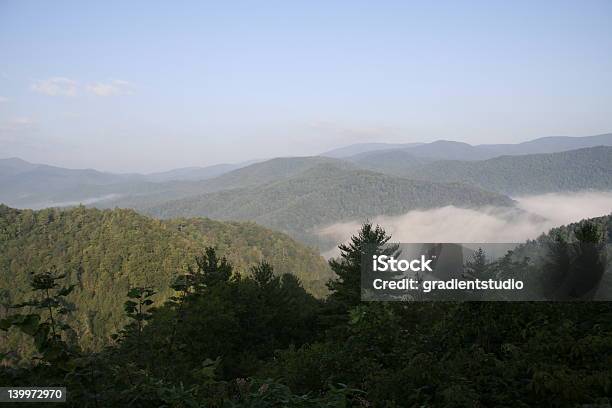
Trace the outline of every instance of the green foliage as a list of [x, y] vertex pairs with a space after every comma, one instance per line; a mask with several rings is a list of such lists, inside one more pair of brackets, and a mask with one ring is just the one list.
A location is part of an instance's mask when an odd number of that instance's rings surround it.
[[154, 302], [151, 298], [156, 293], [152, 288], [140, 287], [134, 287], [129, 290], [127, 295], [130, 300], [126, 301], [124, 305], [124, 309], [128, 317], [139, 323], [150, 320], [151, 314], [148, 310]]
[[349, 243], [339, 245], [340, 257], [329, 261], [331, 269], [335, 272], [336, 277], [328, 282], [328, 288], [331, 290], [330, 301], [338, 304], [343, 312], [360, 303], [361, 299], [361, 282], [362, 266], [364, 259], [366, 262], [365, 268], [369, 266], [373, 255], [383, 255], [394, 256], [398, 251], [398, 245], [386, 245], [391, 237], [379, 226], [374, 227], [370, 222], [364, 223], [357, 235], [352, 237]]
[[[160, 375], [164, 375], [166, 363], [182, 368], [172, 374], [186, 383], [194, 382], [194, 370], [198, 370], [202, 360], [221, 358], [218, 371], [222, 378], [246, 377], [254, 374], [261, 361], [273, 355], [274, 350], [294, 344], [302, 345], [317, 335], [312, 329], [316, 323], [316, 316], [321, 303], [305, 292], [300, 283], [292, 275], [275, 276], [269, 263], [264, 262], [252, 268], [250, 276], [235, 278], [204, 287], [200, 292], [189, 292], [179, 301], [171, 301], [153, 312], [153, 318], [148, 326], [144, 328], [143, 337], [152, 343], [143, 347], [154, 353], [144, 360], [161, 362], [159, 373], [156, 365], [147, 368]], [[166, 354], [159, 356], [158, 349], [163, 349]], [[213, 259], [217, 256], [211, 251], [208, 256]]]
[[472, 255], [470, 259], [466, 263], [466, 273], [471, 277], [479, 279], [488, 279], [487, 273], [488, 267], [488, 263], [485, 251], [481, 248], [478, 248]]
[[571, 300], [593, 298], [603, 277], [608, 263], [604, 235], [596, 223], [588, 221], [576, 226], [573, 232], [574, 240], [572, 241], [560, 231], [556, 232], [550, 241], [546, 242], [547, 253], [542, 266], [542, 285], [550, 299]]
[[360, 401], [359, 397], [360, 391], [341, 384], [337, 386], [330, 386], [328, 391], [319, 396], [314, 396], [310, 394], [299, 395], [293, 394], [289, 387], [281, 383], [269, 379], [264, 381], [255, 379], [250, 381], [243, 380], [238, 382], [239, 386], [239, 398], [235, 401], [231, 401], [227, 404], [227, 408], [266, 408], [271, 407], [286, 408], [343, 408], [351, 406], [353, 401]]
[[272, 265], [264, 261], [262, 263], [251, 268], [251, 275], [256, 284], [265, 290], [266, 288], [278, 283], [274, 280], [279, 278], [274, 277]]
[[[328, 383], [344, 383], [367, 392], [367, 400], [376, 402], [375, 406], [437, 406], [444, 407], [505, 406], [509, 407], [526, 406], [609, 406], [612, 383], [612, 305], [608, 302], [578, 303], [478, 303], [372, 303], [358, 304], [349, 309], [345, 326], [329, 332], [325, 339], [296, 348], [280, 351], [266, 369], [265, 374], [284, 379], [287, 385], [298, 392], [322, 391]], [[471, 275], [510, 274], [531, 269], [522, 261], [517, 261], [512, 253], [495, 263], [487, 263], [484, 251], [478, 250], [466, 266]], [[572, 234], [592, 244], [592, 237], [604, 235], [586, 222], [572, 226]], [[359, 259], [360, 249], [356, 246], [345, 249], [345, 258]], [[360, 234], [352, 239], [360, 243]]]
[[[99, 210], [80, 207], [69, 210], [48, 209], [39, 211], [16, 210], [0, 205], [0, 306], [24, 302], [28, 298], [29, 271], [56, 268], [64, 272], [67, 286], [73, 286], [73, 290], [64, 299], [76, 309], [66, 320], [73, 328], [81, 346], [89, 350], [100, 350], [111, 341], [111, 334], [116, 333], [128, 322], [123, 312], [121, 299], [131, 286], [153, 286], [157, 292], [153, 299], [159, 304], [175, 294], [171, 287], [181, 275], [188, 273], [188, 268], [199, 269], [194, 257], [205, 253], [206, 247], [215, 246], [220, 259], [224, 258], [233, 265], [233, 273], [249, 274], [249, 268], [266, 259], [279, 275], [291, 273], [299, 277], [309, 291], [321, 296], [326, 292], [325, 283], [332, 274], [324, 259], [313, 250], [302, 246], [285, 235], [268, 230], [251, 223], [223, 223], [205, 219], [160, 221], [142, 216], [130, 210]], [[30, 356], [34, 349], [21, 336], [12, 333], [0, 339], [0, 352], [13, 351], [24, 356]], [[0, 319], [9, 312], [0, 307]]]
[[142, 366], [143, 346], [143, 333], [146, 322], [150, 320], [153, 316], [151, 309], [154, 302], [152, 298], [156, 293], [152, 288], [144, 287], [132, 287], [127, 294], [128, 299], [124, 304], [125, 315], [132, 321], [122, 331], [121, 335], [113, 338], [121, 341], [130, 336], [135, 337], [135, 343], [128, 345], [133, 347], [138, 355], [138, 361]]
[[290, 177], [279, 176], [275, 181], [242, 188], [230, 189], [191, 196], [177, 200], [170, 200], [160, 204], [134, 203], [134, 207], [147, 214], [162, 218], [204, 216], [224, 220], [249, 220], [286, 233], [303, 242], [326, 249], [335, 245], [335, 240], [326, 240], [316, 233], [316, 228], [349, 219], [367, 219], [383, 214], [390, 215], [403, 214], [411, 210], [451, 205], [462, 207], [474, 207], [487, 205], [510, 206], [514, 203], [507, 197], [465, 185], [418, 181], [327, 163], [323, 163]]
[[65, 278], [66, 274], [58, 274], [51, 271], [32, 274], [30, 284], [31, 289], [34, 293], [34, 297], [24, 302], [12, 305], [13, 310], [25, 308], [39, 310], [46, 315], [46, 319], [36, 313], [22, 314], [11, 314], [0, 321], [0, 330], [7, 331], [12, 327], [16, 327], [24, 334], [32, 338], [33, 345], [44, 363], [63, 370], [69, 370], [72, 366], [72, 359], [80, 350], [73, 344], [69, 344], [70, 341], [74, 342], [74, 332], [66, 322], [66, 316], [70, 310], [70, 306], [65, 299], [74, 289], [73, 285], [60, 288], [57, 282]]
[[481, 161], [439, 160], [427, 162], [411, 160], [409, 153], [399, 154], [380, 153], [365, 158], [363, 163], [359, 164], [390, 175], [408, 177], [412, 179], [436, 182], [458, 182], [504, 194], [518, 195], [523, 194], [536, 194], [565, 191], [581, 191], [588, 189], [607, 191], [612, 188], [612, 147], [606, 146], [593, 147], [556, 153], [534, 154], [515, 156], [503, 156]]
[[[91, 407], [371, 407], [566, 407], [609, 406], [612, 393], [612, 306], [611, 302], [461, 302], [359, 302], [358, 280], [363, 255], [396, 251], [384, 229], [366, 223], [352, 240], [341, 248], [341, 258], [332, 264], [341, 275], [330, 283], [331, 296], [320, 301], [304, 290], [296, 276], [276, 273], [272, 265], [264, 261], [252, 266], [246, 274], [233, 273], [234, 265], [210, 247], [172, 285], [176, 292], [153, 308], [154, 288], [136, 285], [129, 289], [124, 309], [128, 323], [117, 343], [99, 352], [67, 355], [63, 365], [47, 357], [46, 364], [0, 368], [0, 382], [13, 385], [66, 385], [69, 390], [68, 406]], [[469, 274], [506, 274], [525, 268], [531, 243], [495, 262], [487, 262], [485, 251], [477, 250], [466, 266]], [[610, 225], [608, 218], [583, 222], [557, 231], [561, 242], [600, 248], [607, 233], [601, 227]], [[54, 274], [33, 278], [31, 290], [45, 295], [28, 305], [51, 305], [54, 312], [70, 289], [61, 289]], [[36, 312], [0, 320], [0, 330], [16, 327], [32, 337], [40, 326], [49, 322], [47, 308], [35, 307]], [[542, 242], [555, 242], [550, 236]]]
[[227, 282], [232, 275], [232, 267], [224, 256], [219, 260], [213, 247], [207, 247], [204, 254], [196, 257], [197, 270], [195, 273], [195, 285], [198, 286], [208, 287]]

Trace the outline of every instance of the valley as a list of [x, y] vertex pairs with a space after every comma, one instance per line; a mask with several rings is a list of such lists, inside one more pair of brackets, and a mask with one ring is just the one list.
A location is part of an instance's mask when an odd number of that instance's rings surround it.
[[282, 232], [325, 253], [337, 245], [339, 239], [319, 233], [332, 225], [401, 215], [414, 211], [426, 211], [450, 206], [461, 209], [505, 208], [523, 211], [511, 197], [552, 193], [612, 190], [612, 134], [577, 138], [543, 138], [514, 145], [475, 145], [446, 141], [405, 144], [367, 144], [351, 146], [317, 156], [279, 158], [198, 168], [193, 167], [146, 175], [105, 173], [94, 170], [74, 170], [29, 163], [19, 159], [0, 159], [0, 201], [17, 208], [69, 207], [79, 203], [98, 208], [132, 208], [144, 214], [164, 219], [180, 217], [206, 217], [222, 220], [252, 221]]
[[53, 406], [83, 408], [612, 408], [612, 1], [536, 2], [397, 1], [367, 2], [185, 2], [1, 0], [0, 11], [0, 406]]

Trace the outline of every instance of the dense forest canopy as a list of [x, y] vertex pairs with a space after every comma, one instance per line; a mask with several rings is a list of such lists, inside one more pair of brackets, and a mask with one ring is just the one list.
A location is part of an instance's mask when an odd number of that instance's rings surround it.
[[[367, 223], [340, 250], [340, 256], [328, 263], [335, 274], [328, 283], [330, 295], [320, 300], [307, 293], [294, 275], [278, 273], [265, 259], [251, 266], [247, 274], [235, 274], [235, 265], [210, 247], [196, 255], [190, 267], [173, 276], [171, 296], [160, 299], [154, 281], [140, 281], [113, 296], [114, 303], [124, 302], [123, 324], [113, 332], [109, 347], [97, 352], [82, 350], [70, 316], [84, 305], [68, 301], [80, 283], [63, 271], [52, 271], [42, 262], [20, 291], [20, 303], [13, 303], [0, 323], [4, 336], [22, 333], [22, 342], [33, 345], [32, 359], [18, 366], [6, 354], [0, 372], [0, 382], [13, 385], [65, 385], [69, 391], [68, 406], [203, 407], [309, 407], [430, 406], [434, 407], [519, 406], [578, 407], [609, 406], [612, 382], [612, 302], [391, 302], [361, 302], [359, 280], [363, 251], [394, 251], [393, 247], [384, 249], [392, 238], [381, 228]], [[101, 211], [79, 208], [67, 213], [58, 211], [20, 212], [3, 207], [13, 221], [22, 216], [30, 221], [3, 225], [3, 240], [40, 227], [37, 234], [57, 238], [48, 227], [66, 216], [74, 227], [93, 215], [110, 228], [112, 216], [130, 222], [152, 222], [129, 211]], [[561, 240], [606, 244], [612, 234], [612, 217], [603, 217], [564, 227], [538, 239], [542, 244]], [[470, 266], [472, 273], [488, 273], [482, 252]], [[505, 259], [502, 267], [507, 272], [527, 261]], [[86, 294], [93, 295], [93, 288], [86, 286]], [[46, 260], [52, 255], [42, 248]], [[529, 241], [524, 248], [538, 244]]]
[[459, 182], [504, 194], [517, 195], [557, 192], [578, 191], [590, 189], [607, 191], [612, 189], [612, 147], [601, 146], [559, 153], [516, 156], [504, 156], [482, 161], [458, 161], [452, 160], [431, 162], [411, 165], [408, 152], [401, 158], [397, 157], [386, 160], [382, 157], [368, 157], [363, 160], [377, 170], [414, 179], [432, 181]]
[[[494, 295], [499, 302], [478, 302], [484, 298], [476, 292], [467, 294], [468, 302], [451, 302], [441, 294], [419, 295], [406, 302], [364, 302], [361, 284], [362, 260], [374, 253], [392, 254], [398, 249], [385, 229], [367, 222], [339, 248], [339, 256], [326, 262], [316, 251], [284, 235], [327, 248], [333, 243], [316, 236], [317, 227], [342, 220], [358, 220], [448, 205], [466, 208], [493, 206], [518, 212], [508, 194], [612, 188], [612, 147], [597, 147], [554, 153], [481, 159], [500, 151], [555, 151], [576, 143], [572, 140], [541, 140], [531, 145], [499, 145], [477, 146], [445, 141], [373, 151], [354, 148], [361, 153], [343, 160], [326, 157], [281, 158], [250, 164], [202, 169], [183, 169], [155, 175], [121, 175], [36, 165], [13, 159], [0, 162], [0, 185], [4, 194], [26, 200], [69, 200], [111, 195], [93, 205], [131, 207], [158, 218], [150, 218], [129, 209], [96, 209], [79, 206], [68, 209], [18, 210], [0, 204], [0, 383], [15, 386], [67, 386], [68, 406], [91, 407], [482, 407], [610, 407], [612, 388], [612, 302], [595, 302], [600, 286], [611, 292], [612, 214], [557, 228], [493, 260], [480, 247], [459, 272], [462, 280], [520, 277], [538, 290], [538, 298], [565, 302], [508, 302], [513, 297]], [[586, 279], [602, 286], [577, 285]]]
[[417, 181], [389, 176], [365, 170], [346, 169], [332, 164], [321, 164], [293, 177], [251, 188], [226, 190], [169, 202], [155, 206], [141, 206], [140, 210], [155, 217], [168, 218], [180, 216], [207, 216], [217, 219], [253, 220], [261, 224], [287, 233], [295, 238], [310, 244], [317, 244], [327, 250], [336, 243], [323, 241], [315, 232], [319, 228], [340, 220], [360, 220], [380, 215], [398, 215], [414, 209], [425, 209], [448, 205], [462, 207], [495, 206], [508, 207], [513, 205], [513, 201], [507, 197], [465, 185]]
[[[199, 254], [208, 246], [212, 246], [232, 263], [236, 274], [248, 274], [249, 267], [265, 259], [281, 274], [290, 273], [297, 277], [311, 293], [321, 296], [326, 292], [324, 284], [332, 274], [324, 260], [313, 250], [299, 244], [283, 234], [271, 231], [253, 223], [219, 222], [203, 218], [160, 221], [145, 217], [131, 210], [98, 210], [79, 207], [69, 210], [48, 209], [39, 211], [17, 210], [0, 205], [0, 304], [8, 304], [22, 301], [27, 295], [31, 273], [52, 268], [67, 273], [67, 282], [77, 286], [68, 299], [75, 306], [74, 327], [83, 347], [100, 348], [123, 323], [122, 298], [130, 286], [154, 286], [157, 292], [155, 300], [161, 303], [173, 293], [170, 287], [173, 279], [193, 264], [193, 257]], [[0, 348], [14, 347], [18, 339], [6, 339]]]

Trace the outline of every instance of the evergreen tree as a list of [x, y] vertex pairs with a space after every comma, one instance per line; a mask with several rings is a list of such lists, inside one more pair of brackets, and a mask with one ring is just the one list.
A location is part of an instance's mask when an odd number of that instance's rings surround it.
[[606, 269], [607, 261], [605, 246], [604, 236], [598, 225], [588, 221], [580, 225], [575, 232], [576, 238], [578, 241], [575, 245], [575, 258], [573, 267], [575, 276], [572, 291], [570, 294], [573, 298], [590, 299], [595, 295], [599, 287], [600, 282]]
[[543, 280], [545, 293], [550, 299], [563, 300], [591, 299], [596, 293], [607, 264], [604, 239], [600, 228], [594, 223], [587, 221], [579, 225], [574, 232], [575, 241], [569, 242], [567, 238], [558, 233], [548, 247], [548, 256], [543, 266]]
[[570, 264], [571, 260], [570, 253], [570, 246], [564, 236], [558, 232], [547, 246], [547, 254], [542, 269], [542, 280], [543, 292], [546, 297], [550, 299], [558, 298], [562, 292], [562, 288], [567, 280], [570, 272]]
[[232, 275], [232, 267], [225, 257], [219, 258], [214, 247], [207, 247], [202, 255], [195, 257], [197, 268], [195, 272], [196, 276], [196, 284], [200, 284], [206, 287], [210, 287], [220, 283], [227, 282]]
[[274, 275], [272, 266], [266, 261], [263, 261], [257, 265], [256, 265], [251, 268], [251, 273], [254, 280], [259, 286], [264, 289], [271, 285], [274, 281], [278, 286], [279, 277], [275, 278]]
[[340, 258], [330, 260], [329, 265], [337, 277], [329, 281], [327, 285], [331, 292], [329, 300], [338, 305], [345, 311], [361, 302], [361, 283], [362, 267], [371, 268], [371, 261], [374, 255], [381, 255], [396, 256], [398, 252], [398, 244], [387, 244], [391, 238], [380, 225], [373, 226], [371, 222], [365, 222], [357, 235], [353, 236], [348, 244], [339, 244]]
[[466, 263], [466, 275], [471, 278], [476, 279], [487, 279], [487, 263], [488, 265], [486, 254], [482, 248], [478, 248], [478, 250], [474, 251], [470, 259]]
[[[480, 247], [475, 251], [473, 252], [470, 258], [466, 261], [462, 277], [469, 280], [485, 280], [492, 276], [491, 272], [489, 270], [487, 259], [485, 251]], [[466, 299], [477, 301], [483, 300], [487, 294], [477, 291], [466, 292]]]

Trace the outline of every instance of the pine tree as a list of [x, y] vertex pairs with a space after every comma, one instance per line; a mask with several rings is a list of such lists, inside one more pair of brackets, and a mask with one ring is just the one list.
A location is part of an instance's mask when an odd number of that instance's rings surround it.
[[487, 264], [488, 264], [485, 251], [481, 248], [478, 248], [478, 250], [474, 251], [470, 259], [466, 263], [466, 275], [474, 279], [485, 279], [487, 271]]
[[195, 258], [197, 267], [196, 274], [196, 284], [201, 284], [205, 287], [213, 286], [219, 283], [227, 282], [232, 275], [232, 267], [225, 257], [219, 258], [214, 247], [206, 247], [204, 254]]
[[254, 280], [258, 285], [259, 287], [264, 288], [268, 287], [272, 283], [276, 283], [277, 287], [280, 280], [278, 277], [274, 277], [273, 267], [267, 261], [262, 261], [262, 262], [252, 267], [251, 268], [251, 273]]
[[575, 259], [573, 267], [574, 271], [574, 282], [572, 290], [570, 294], [573, 298], [588, 299], [592, 299], [596, 293], [607, 265], [604, 237], [601, 230], [596, 224], [587, 221], [578, 227], [575, 233], [576, 238], [578, 241], [575, 245]]
[[398, 252], [398, 245], [394, 244], [387, 244], [391, 237], [387, 234], [383, 228], [378, 225], [375, 228], [370, 222], [366, 222], [362, 226], [357, 235], [353, 236], [348, 244], [343, 244], [339, 245], [340, 253], [340, 258], [330, 260], [329, 263], [332, 270], [336, 274], [337, 278], [329, 281], [327, 285], [332, 293], [329, 298], [331, 302], [337, 303], [345, 311], [361, 302], [361, 285], [362, 263], [364, 259], [369, 261], [363, 266], [368, 267], [373, 255], [381, 255], [396, 256]]
[[548, 256], [543, 268], [543, 280], [545, 293], [549, 299], [564, 300], [590, 299], [595, 295], [606, 267], [606, 258], [604, 236], [597, 225], [587, 221], [578, 226], [574, 231], [575, 241], [569, 242], [568, 239], [558, 234], [548, 248]]

